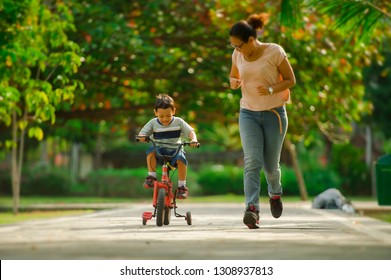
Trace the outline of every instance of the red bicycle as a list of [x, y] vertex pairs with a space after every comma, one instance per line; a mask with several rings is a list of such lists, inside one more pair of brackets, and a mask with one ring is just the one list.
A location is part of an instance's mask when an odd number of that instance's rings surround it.
[[[168, 225], [170, 224], [171, 210], [174, 209], [174, 216], [180, 218], [185, 218], [188, 225], [192, 224], [191, 212], [189, 211], [184, 215], [177, 213], [176, 195], [178, 190], [173, 191], [173, 184], [170, 177], [170, 171], [174, 171], [176, 168], [170, 165], [170, 160], [176, 156], [183, 146], [190, 146], [192, 142], [184, 142], [178, 143], [178, 147], [173, 154], [167, 155], [160, 154], [155, 141], [149, 137], [143, 136], [136, 136], [136, 141], [139, 142], [141, 138], [148, 142], [152, 142], [155, 151], [156, 157], [161, 159], [163, 161], [161, 179], [154, 182], [152, 204], [154, 208], [154, 212], [143, 212], [142, 217], [142, 221], [143, 225], [146, 225], [149, 219], [156, 218], [156, 226]], [[199, 147], [199, 143], [197, 143], [197, 147]]]

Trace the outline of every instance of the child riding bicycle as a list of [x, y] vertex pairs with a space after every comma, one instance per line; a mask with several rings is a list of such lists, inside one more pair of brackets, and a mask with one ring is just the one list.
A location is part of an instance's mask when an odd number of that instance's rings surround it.
[[[174, 104], [174, 100], [169, 96], [165, 94], [159, 94], [156, 99], [154, 111], [156, 118], [151, 119], [141, 130], [137, 136], [141, 137], [145, 136], [146, 138], [138, 138], [143, 142], [147, 142], [147, 136], [154, 139], [157, 144], [160, 154], [173, 154], [177, 147], [177, 143], [181, 141], [181, 137], [185, 137], [190, 138], [191, 146], [195, 147], [199, 145], [196, 134], [191, 126], [181, 118], [174, 116], [176, 111]], [[182, 148], [177, 155], [171, 160], [170, 165], [178, 168], [178, 180], [177, 199], [186, 199], [188, 196], [188, 189], [186, 185], [187, 167], [188, 162], [187, 161], [185, 152]], [[153, 147], [147, 148], [147, 159], [148, 175], [144, 183], [144, 188], [153, 188], [154, 183], [157, 179], [156, 170], [157, 161], [155, 152]]]

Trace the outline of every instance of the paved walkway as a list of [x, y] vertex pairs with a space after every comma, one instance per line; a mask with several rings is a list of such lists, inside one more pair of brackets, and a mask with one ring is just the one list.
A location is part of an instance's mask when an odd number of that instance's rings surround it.
[[307, 259], [321, 260], [326, 259], [363, 259], [368, 260], [391, 259], [391, 224], [358, 215], [349, 215], [337, 210], [315, 210], [310, 208], [310, 203], [284, 203], [284, 213], [280, 219], [273, 219], [267, 205], [262, 205], [260, 230], [249, 230], [242, 224], [243, 206], [237, 203], [185, 203], [179, 204], [178, 212], [191, 211], [193, 223], [190, 227], [183, 218], [172, 217], [170, 225], [157, 227], [154, 219], [148, 222], [146, 226], [142, 226], [141, 213], [152, 209], [149, 203], [128, 204], [118, 208], [109, 210], [101, 210], [91, 214], [25, 222], [9, 225], [0, 226], [0, 259], [156, 259], [181, 259], [185, 260], [196, 259], [268, 259], [272, 260]]

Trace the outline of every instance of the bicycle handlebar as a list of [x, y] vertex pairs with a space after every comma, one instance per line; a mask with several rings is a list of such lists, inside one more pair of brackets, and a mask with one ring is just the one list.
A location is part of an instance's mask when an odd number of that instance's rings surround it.
[[[148, 136], [141, 136], [137, 135], [136, 138], [136, 142], [140, 142], [140, 139], [145, 139], [145, 142], [152, 142], [153, 145], [157, 156], [168, 160], [173, 158], [178, 155], [179, 152], [182, 146], [190, 146], [195, 143], [194, 142], [188, 141], [184, 141], [176, 144], [178, 145], [178, 146], [174, 154], [172, 155], [164, 155], [160, 154], [157, 148], [156, 142]], [[200, 143], [198, 142], [196, 142], [197, 145], [195, 146], [198, 148], [200, 147]]]

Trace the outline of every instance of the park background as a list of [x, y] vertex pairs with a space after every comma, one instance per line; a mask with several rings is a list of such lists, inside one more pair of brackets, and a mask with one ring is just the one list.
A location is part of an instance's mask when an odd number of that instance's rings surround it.
[[[376, 197], [374, 166], [380, 156], [391, 153], [391, 104], [390, 1], [297, 1], [166, 0], [126, 1], [78, 0], [0, 0], [0, 196], [13, 198], [13, 213], [19, 213], [20, 197], [40, 196], [55, 197], [75, 197], [150, 198], [150, 192], [141, 187], [146, 175], [145, 153], [146, 145], [135, 142], [135, 135], [153, 115], [153, 102], [158, 93], [167, 93], [176, 100], [177, 113], [194, 127], [202, 145], [200, 149], [187, 149], [189, 161], [188, 185], [192, 196], [228, 194], [243, 195], [242, 174], [242, 156], [238, 125], [240, 90], [229, 89], [229, 75], [232, 51], [229, 41], [228, 30], [233, 23], [255, 13], [268, 13], [269, 21], [259, 37], [259, 41], [279, 43], [285, 49], [296, 76], [297, 84], [291, 91], [291, 101], [287, 106], [289, 126], [281, 160], [284, 194], [307, 200], [331, 186], [338, 188], [347, 196]], [[262, 174], [262, 193], [266, 195], [266, 183]]]

